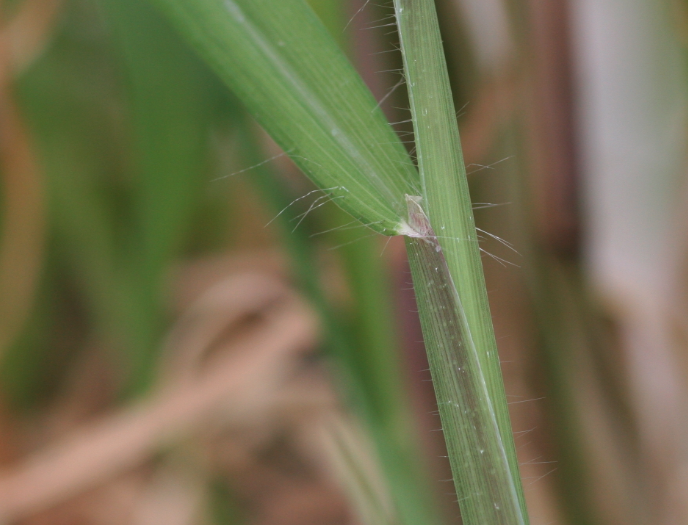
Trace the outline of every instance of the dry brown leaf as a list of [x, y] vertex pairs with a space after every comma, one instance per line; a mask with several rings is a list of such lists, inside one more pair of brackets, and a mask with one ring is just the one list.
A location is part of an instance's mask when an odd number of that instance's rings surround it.
[[12, 71], [11, 40], [5, 30], [0, 32], [0, 175], [2, 179], [3, 214], [0, 235], [0, 355], [17, 334], [29, 314], [38, 281], [42, 261], [45, 229], [44, 218], [43, 180], [33, 152], [32, 145], [13, 96], [11, 88]]
[[[84, 426], [62, 441], [36, 453], [22, 464], [0, 476], [0, 518], [10, 520], [54, 505], [137, 465], [167, 441], [192, 431], [221, 407], [224, 418], [245, 416], [264, 401], [266, 385], [278, 385], [299, 366], [299, 357], [315, 343], [317, 331], [314, 315], [298, 298], [289, 293], [275, 280], [264, 277], [273, 286], [274, 296], [264, 295], [273, 305], [258, 328], [243, 335], [217, 354], [209, 357], [204, 371], [194, 374], [177, 384], [167, 381], [151, 399], [93, 424]], [[244, 298], [248, 284], [258, 286], [259, 276], [236, 276], [230, 284], [225, 283], [225, 293], [230, 294], [235, 290]]]
[[48, 41], [52, 35], [57, 17], [63, 4], [63, 0], [26, 0], [20, 4], [20, 9], [2, 29], [2, 37], [6, 40], [9, 58], [13, 75], [17, 76], [35, 60], [47, 46]]

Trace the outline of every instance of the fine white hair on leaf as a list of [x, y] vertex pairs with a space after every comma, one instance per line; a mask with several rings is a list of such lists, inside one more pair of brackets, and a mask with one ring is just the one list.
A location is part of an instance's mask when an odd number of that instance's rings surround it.
[[370, 1], [371, 0], [366, 0], [364, 4], [357, 10], [344, 27], [343, 32], [347, 30], [350, 25], [359, 14], [366, 8]]
[[533, 427], [531, 428], [526, 430], [520, 431], [514, 431], [513, 433], [516, 439], [522, 438], [522, 437], [527, 435], [536, 430], [537, 427]]
[[508, 205], [512, 204], [511, 202], [508, 202], [504, 203], [474, 203], [472, 209], [474, 210], [478, 210]]
[[465, 109], [469, 106], [470, 102], [471, 101], [468, 101], [464, 103], [455, 113], [457, 119], [463, 116]]
[[[392, 126], [409, 123], [413, 121], [412, 117], [408, 119], [396, 122], [390, 123], [391, 127]], [[396, 108], [394, 109], [398, 109], [400, 108]]]
[[497, 256], [489, 252], [482, 248], [479, 248], [480, 250], [483, 254], [488, 256], [493, 259], [497, 262], [504, 267], [506, 267], [506, 265], [515, 266], [513, 267], [519, 268], [520, 266], [512, 262]]
[[495, 166], [513, 158], [513, 156], [508, 156], [495, 162], [487, 165], [485, 165], [474, 163], [468, 165], [467, 168], [476, 167], [476, 169], [471, 170], [467, 170], [467, 175], [471, 175], [478, 172], [490, 169], [494, 169]]
[[393, 237], [391, 236], [389, 236], [382, 249], [380, 253], [380, 257], [382, 257], [384, 254], [389, 244]]
[[530, 459], [530, 460], [524, 462], [520, 462], [519, 465], [530, 465], [549, 464], [555, 464], [559, 462], [557, 460], [547, 461], [538, 461], [543, 458], [542, 457], [542, 456], [539, 457]]
[[323, 192], [334, 191], [341, 188], [340, 186], [334, 186], [334, 187], [322, 189], [315, 189], [309, 192], [302, 196], [295, 199], [291, 202], [273, 217], [265, 226], [266, 227], [268, 226], [284, 213], [288, 209], [293, 205], [298, 202], [317, 192]]
[[381, 98], [371, 112], [371, 113], [378, 109], [399, 87], [405, 83], [405, 76], [402, 76], [398, 82]]
[[374, 233], [362, 236], [342, 244], [328, 248], [329, 251], [335, 250], [352, 244], [360, 241], [364, 239], [376, 236], [380, 235], [379, 234], [374, 232]]
[[[397, 227], [398, 234], [414, 238], [420, 238], [434, 245], [437, 251], [441, 250], [440, 243], [440, 239], [444, 239], [454, 241], [464, 241], [469, 240], [448, 236], [437, 236], [431, 227], [430, 222], [421, 205], [422, 197], [406, 195], [406, 199], [408, 215], [407, 222], [403, 222]], [[492, 258], [504, 267], [507, 265], [518, 267], [518, 265], [512, 262], [497, 256], [479, 247], [480, 251], [484, 254]], [[511, 244], [497, 236], [476, 228], [479, 231], [503, 244], [508, 248], [520, 255]]]
[[388, 23], [380, 25], [374, 26], [370, 26], [362, 28], [364, 30], [370, 30], [382, 28], [386, 27], [395, 26], [396, 28], [396, 22], [391, 22], [393, 23]]
[[520, 404], [530, 402], [537, 401], [545, 399], [545, 397], [539, 397], [537, 398], [533, 398], [521, 400], [516, 401], [508, 402], [509, 405]]
[[[548, 476], [558, 470], [558, 467], [555, 468], [540, 476], [534, 479], [528, 483], [528, 487]], [[526, 479], [531, 479], [529, 478], [523, 478]]]
[[374, 225], [381, 223], [383, 221], [374, 221], [369, 223], [365, 223], [361, 222], [357, 219], [350, 222], [343, 225], [336, 226], [327, 230], [310, 235], [311, 238], [325, 234], [338, 231], [347, 231], [364, 228], [368, 228]]
[[486, 235], [502, 244], [509, 249], [515, 253], [520, 256], [521, 255], [515, 248], [511, 243], [499, 237], [480, 228], [476, 227], [476, 230]]
[[300, 214], [292, 219], [293, 220], [299, 219], [297, 223], [293, 228], [292, 232], [294, 232], [309, 214], [316, 209], [330, 202], [335, 200], [344, 198], [344, 196], [332, 196], [327, 194], [319, 197], [313, 201], [308, 209], [304, 212]]
[[311, 238], [329, 233], [336, 231], [348, 230], [364, 226], [356, 218], [350, 222], [343, 225], [339, 225], [329, 229], [320, 232], [314, 233], [309, 236]]
[[262, 161], [254, 165], [244, 169], [225, 175], [223, 175], [211, 180], [211, 182], [215, 182], [221, 180], [248, 172], [271, 162], [279, 158], [289, 155], [294, 150], [289, 150], [269, 158]]
[[395, 46], [394, 45], [393, 49], [386, 50], [370, 53], [369, 56], [372, 56], [384, 54], [396, 52], [400, 52], [400, 48]]
[[395, 69], [381, 70], [376, 72], [377, 74], [386, 73], [395, 73], [399, 74], [403, 76], [404, 75], [404, 71], [403, 68], [393, 68]]

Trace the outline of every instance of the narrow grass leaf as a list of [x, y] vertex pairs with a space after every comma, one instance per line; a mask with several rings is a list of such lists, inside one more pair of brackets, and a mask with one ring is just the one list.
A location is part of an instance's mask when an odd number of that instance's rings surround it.
[[386, 121], [374, 98], [321, 22], [304, 0], [154, 0], [171, 18], [248, 108], [251, 113], [293, 160], [341, 207], [375, 231], [388, 235], [397, 233], [404, 208], [404, 195], [418, 190], [417, 173], [400, 141]]

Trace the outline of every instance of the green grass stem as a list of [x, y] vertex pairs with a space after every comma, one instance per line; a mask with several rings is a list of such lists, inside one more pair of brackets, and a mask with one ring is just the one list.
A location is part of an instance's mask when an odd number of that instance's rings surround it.
[[519, 524], [528, 522], [488, 301], [458, 129], [435, 6], [433, 0], [394, 0], [413, 122], [422, 193], [409, 201], [409, 225], [411, 237], [407, 242], [433, 379], [463, 517], [466, 524], [504, 523]]

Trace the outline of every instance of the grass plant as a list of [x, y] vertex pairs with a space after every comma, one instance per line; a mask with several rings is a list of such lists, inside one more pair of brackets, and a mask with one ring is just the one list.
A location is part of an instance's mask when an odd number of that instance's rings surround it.
[[[468, 524], [522, 524], [528, 521], [522, 493], [490, 316], [457, 128], [433, 2], [395, 2], [414, 126], [420, 176], [367, 88], [309, 7], [301, 0], [270, 1], [266, 0], [201, 0], [194, 2], [155, 0], [289, 156], [319, 186], [326, 196], [371, 229], [386, 235], [406, 235], [428, 355], [464, 522]], [[427, 519], [402, 512], [407, 523], [428, 523]], [[397, 493], [395, 499], [402, 507], [408, 494]]]
[[[676, 184], [682, 177], [682, 12], [669, 1], [632, 3], [617, 13], [613, 0], [545, 3], [501, 0], [0, 0], [0, 485], [0, 522], [131, 523], [133, 516], [230, 525], [291, 522], [434, 525], [461, 521], [467, 525], [528, 524], [521, 474], [534, 524], [685, 523], [688, 512], [680, 499], [686, 464], [680, 437], [686, 398], [680, 358], [686, 352], [686, 251]], [[612, 234], [630, 218], [650, 217], [643, 231], [656, 249], [637, 251], [640, 237]], [[663, 158], [652, 170], [626, 170], [630, 153], [642, 163]]]

